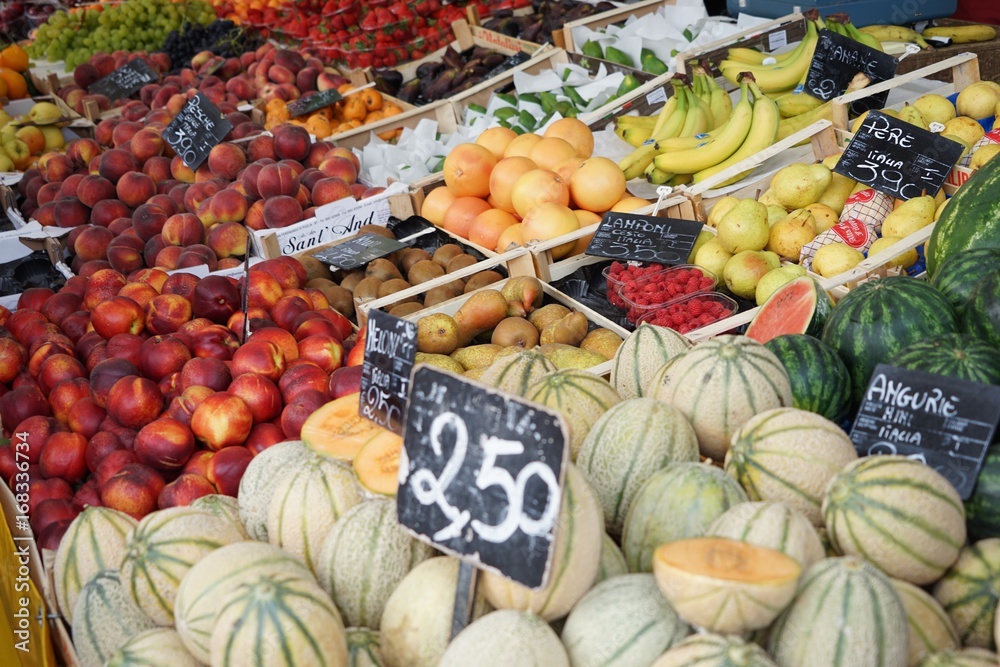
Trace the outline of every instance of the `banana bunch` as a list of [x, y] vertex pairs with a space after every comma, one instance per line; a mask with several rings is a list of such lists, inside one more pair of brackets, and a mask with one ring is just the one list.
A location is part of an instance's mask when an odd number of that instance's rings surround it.
[[736, 85], [741, 72], [751, 72], [758, 86], [763, 93], [776, 96], [791, 92], [796, 86], [805, 83], [818, 39], [819, 28], [818, 19], [807, 21], [807, 33], [798, 46], [789, 52], [774, 56], [767, 56], [751, 49], [741, 48], [731, 48], [728, 52], [728, 58], [719, 63], [719, 68], [724, 78]]
[[892, 25], [870, 25], [858, 29], [861, 34], [872, 36], [880, 42], [908, 42], [915, 43], [923, 49], [928, 49], [932, 48], [929, 43], [925, 40], [921, 34], [907, 27]]
[[835, 13], [825, 17], [825, 27], [831, 31], [840, 35], [864, 44], [879, 51], [883, 51], [882, 45], [878, 37], [872, 34], [863, 32], [853, 25], [849, 16], [845, 13]]
[[953, 44], [959, 44], [989, 41], [995, 39], [997, 35], [996, 30], [992, 26], [980, 24], [973, 25], [953, 26], [944, 26], [930, 27], [925, 29], [922, 34], [923, 37], [940, 37], [949, 38]]
[[[822, 119], [833, 121], [832, 100], [821, 103], [810, 110], [798, 115], [781, 119], [775, 140], [782, 140]], [[845, 94], [859, 90], [867, 86], [871, 82], [864, 74], [857, 74], [846, 89]]]

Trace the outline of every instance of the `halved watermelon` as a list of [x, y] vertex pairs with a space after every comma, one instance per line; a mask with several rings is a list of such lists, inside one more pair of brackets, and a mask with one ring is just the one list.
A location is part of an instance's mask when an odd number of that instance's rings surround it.
[[803, 276], [793, 280], [778, 288], [760, 308], [748, 327], [745, 335], [761, 343], [765, 343], [778, 336], [788, 334], [798, 334], [819, 335], [833, 306], [832, 300], [815, 279], [809, 276]]

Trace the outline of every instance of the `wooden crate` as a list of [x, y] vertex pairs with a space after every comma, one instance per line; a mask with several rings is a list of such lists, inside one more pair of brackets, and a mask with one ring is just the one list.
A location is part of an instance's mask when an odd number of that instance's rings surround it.
[[416, 107], [409, 105], [410, 109], [404, 112], [377, 122], [362, 126], [350, 131], [331, 136], [326, 140], [335, 142], [339, 146], [361, 149], [368, 144], [371, 138], [371, 133], [378, 135], [404, 128], [414, 129], [422, 120], [428, 119], [436, 122], [439, 130], [442, 134], [451, 134], [455, 132], [458, 126], [458, 119], [455, 114], [455, 108], [447, 98], [424, 106]]
[[570, 52], [579, 53], [583, 45], [575, 43], [572, 33], [573, 27], [584, 27], [595, 30], [616, 24], [622, 24], [631, 16], [641, 17], [654, 13], [663, 6], [676, 4], [676, 0], [645, 0], [640, 2], [625, 5], [621, 7], [565, 24], [561, 30], [554, 33], [556, 45]]
[[708, 59], [713, 67], [713, 72], [718, 75], [717, 64], [728, 56], [728, 48], [736, 46], [750, 48], [758, 47], [769, 52], [778, 49], [782, 43], [789, 44], [801, 42], [806, 33], [806, 20], [801, 13], [793, 13], [729, 36], [721, 40], [680, 53], [675, 58], [675, 68], [678, 73], [685, 73], [689, 71], [689, 63]]

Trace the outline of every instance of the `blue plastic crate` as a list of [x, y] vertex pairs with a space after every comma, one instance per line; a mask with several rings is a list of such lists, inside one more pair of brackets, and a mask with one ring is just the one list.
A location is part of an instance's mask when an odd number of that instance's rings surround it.
[[823, 16], [833, 13], [848, 13], [856, 27], [877, 24], [904, 24], [917, 21], [948, 17], [955, 13], [957, 6], [957, 0], [903, 0], [899, 2], [888, 2], [884, 0], [856, 0], [852, 1], [818, 0], [809, 3], [795, 2], [791, 0], [727, 0], [727, 10], [732, 17], [742, 13], [768, 18], [778, 18], [817, 7]]

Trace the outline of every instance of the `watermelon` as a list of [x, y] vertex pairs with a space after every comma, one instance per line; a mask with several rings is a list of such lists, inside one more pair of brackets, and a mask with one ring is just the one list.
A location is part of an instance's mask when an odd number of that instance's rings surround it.
[[1000, 445], [995, 444], [989, 448], [982, 467], [979, 473], [972, 496], [965, 503], [967, 528], [970, 540], [978, 540], [990, 537], [1000, 537], [1000, 512], [997, 508], [1000, 501]]
[[186, 650], [177, 632], [170, 628], [157, 628], [144, 631], [134, 636], [116, 651], [106, 663], [105, 667], [198, 667], [203, 664]]
[[442, 657], [438, 667], [540, 667], [570, 667], [570, 662], [565, 649], [552, 628], [539, 617], [529, 612], [502, 610], [488, 614], [465, 628], [453, 639]]
[[952, 650], [942, 651], [927, 655], [918, 663], [917, 667], [996, 667], [998, 663], [998, 657], [996, 653], [979, 648], [965, 648], [960, 650]]
[[528, 400], [550, 407], [561, 415], [570, 435], [570, 452], [571, 460], [575, 461], [586, 436], [599, 417], [611, 407], [621, 402], [621, 398], [607, 380], [581, 369], [566, 369], [544, 375], [529, 388], [525, 396]]
[[518, 396], [525, 396], [530, 386], [546, 374], [551, 373], [557, 370], [554, 364], [537, 350], [527, 350], [495, 360], [483, 373], [479, 379], [483, 383]]
[[959, 637], [948, 615], [934, 598], [922, 589], [907, 582], [892, 578], [891, 583], [899, 596], [906, 613], [909, 631], [909, 664], [914, 665], [927, 653], [959, 648]]
[[950, 200], [939, 218], [925, 247], [926, 268], [932, 279], [941, 265], [952, 256], [967, 249], [987, 247], [1000, 247], [1000, 207], [997, 203], [996, 194], [1000, 185], [1000, 163], [990, 161], [975, 172]]
[[746, 494], [736, 481], [726, 475], [724, 471], [709, 464], [693, 463], [675, 463], [656, 473], [639, 489], [626, 518], [622, 540], [622, 546], [630, 572], [652, 572], [653, 553], [659, 545], [679, 539], [702, 536], [710, 524], [731, 507], [748, 501]]
[[779, 287], [760, 307], [746, 330], [746, 336], [762, 343], [766, 343], [775, 337], [787, 334], [797, 334], [820, 335], [833, 306], [833, 301], [817, 280], [809, 276], [801, 276]]
[[896, 367], [954, 377], [969, 381], [987, 384], [1000, 384], [1000, 351], [994, 346], [976, 337], [965, 334], [943, 334], [929, 339], [911, 344], [892, 357], [889, 363]]
[[906, 276], [896, 276], [863, 283], [843, 298], [835, 307], [823, 330], [822, 340], [833, 348], [843, 359], [851, 375], [853, 400], [860, 404], [874, 367], [880, 363], [888, 363], [892, 357], [910, 344], [941, 334], [958, 332], [958, 320], [951, 305], [943, 295], [922, 281]]
[[995, 347], [1000, 347], [1000, 271], [995, 270], [985, 275], [972, 291], [963, 314], [962, 325], [965, 331], [987, 342]]
[[962, 318], [969, 296], [985, 275], [1000, 265], [1000, 247], [991, 247], [966, 250], [953, 255], [943, 262], [930, 280], [930, 285], [945, 295], [953, 305], [957, 315]]
[[612, 384], [623, 400], [644, 396], [654, 373], [668, 361], [690, 348], [690, 343], [685, 337], [673, 330], [668, 328], [642, 323], [625, 340], [617, 350], [613, 360], [611, 379]]
[[740, 503], [729, 509], [715, 520], [706, 530], [705, 535], [715, 537], [724, 537], [779, 551], [793, 558], [805, 569], [825, 557], [823, 545], [815, 528], [804, 515], [783, 503], [762, 501]]
[[875, 567], [857, 557], [826, 558], [804, 572], [794, 599], [772, 626], [768, 642], [769, 650], [779, 667], [905, 667], [908, 663], [908, 628], [905, 610], [889, 579]]
[[125, 590], [118, 572], [114, 570], [105, 570], [92, 577], [81, 589], [74, 606], [73, 641], [81, 667], [102, 667], [113, 654], [134, 636], [143, 631], [154, 628], [155, 623], [134, 604]]
[[938, 579], [957, 559], [966, 537], [965, 511], [958, 493], [946, 478], [923, 462], [897, 455], [884, 455], [858, 459], [845, 466], [832, 480], [826, 490], [822, 508], [824, 521], [832, 544], [838, 553], [865, 558], [888, 575], [919, 585], [926, 585]]
[[760, 646], [746, 641], [737, 636], [726, 636], [711, 634], [698, 634], [689, 637], [677, 644], [655, 661], [650, 667], [776, 667], [775, 663]]
[[794, 407], [816, 413], [839, 424], [849, 415], [851, 404], [851, 381], [847, 367], [834, 350], [819, 339], [809, 335], [797, 334], [785, 334], [770, 339], [764, 344], [781, 362], [790, 377]]
[[963, 549], [957, 561], [941, 580], [937, 582], [933, 590], [933, 595], [946, 611], [954, 624], [963, 646], [995, 649], [994, 624], [997, 606], [1000, 601], [1000, 538], [988, 538], [977, 542]]
[[379, 633], [368, 628], [358, 627], [350, 627], [345, 630], [348, 650], [348, 660], [347, 667], [383, 667], [383, 659], [381, 653], [381, 645]]
[[567, 619], [562, 631], [561, 638], [574, 667], [628, 667], [632, 665], [648, 665], [665, 651], [689, 634], [689, 629], [659, 591], [653, 574], [630, 574], [611, 579], [595, 586], [576, 605]]

